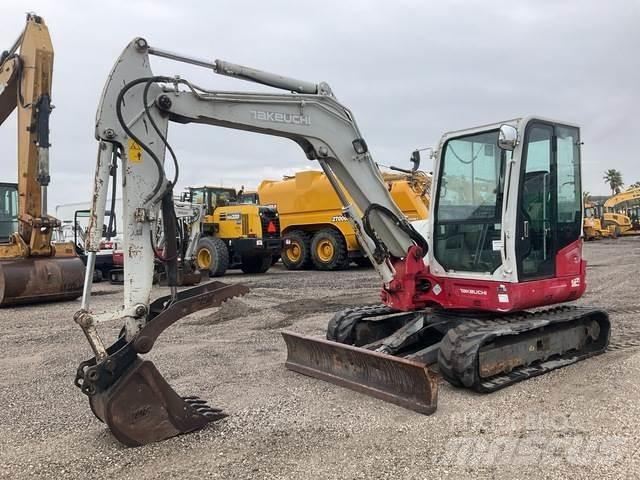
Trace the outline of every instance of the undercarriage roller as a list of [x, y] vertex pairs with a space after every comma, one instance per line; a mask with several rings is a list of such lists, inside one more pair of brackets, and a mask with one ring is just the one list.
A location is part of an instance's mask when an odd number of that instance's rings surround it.
[[54, 301], [73, 300], [82, 295], [85, 268], [81, 260], [77, 257], [61, 258], [48, 258], [23, 258], [7, 260], [0, 260], [0, 306]]

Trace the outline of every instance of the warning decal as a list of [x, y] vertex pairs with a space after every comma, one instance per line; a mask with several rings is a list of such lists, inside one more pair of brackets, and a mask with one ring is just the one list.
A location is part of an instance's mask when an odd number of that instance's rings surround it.
[[142, 163], [142, 149], [140, 145], [132, 139], [128, 139], [128, 158], [130, 162], [135, 163]]

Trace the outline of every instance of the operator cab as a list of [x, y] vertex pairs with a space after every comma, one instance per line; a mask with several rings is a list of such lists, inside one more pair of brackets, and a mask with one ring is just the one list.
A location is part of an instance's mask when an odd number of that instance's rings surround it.
[[258, 205], [260, 204], [258, 192], [252, 191], [243, 191], [238, 193], [238, 204]]
[[205, 215], [213, 215], [213, 213], [216, 208], [221, 206], [234, 205], [238, 203], [238, 199], [236, 190], [232, 188], [216, 187], [205, 186], [201, 187], [189, 187], [188, 191], [183, 193], [181, 200], [197, 204], [205, 205]]
[[0, 243], [8, 243], [12, 234], [18, 231], [18, 197], [17, 184], [11, 183], [0, 183]]
[[557, 259], [567, 255], [565, 249], [579, 249], [582, 224], [582, 208], [580, 148], [579, 128], [536, 118], [527, 118], [446, 134], [441, 141], [436, 171], [435, 208], [431, 221], [430, 239], [433, 270], [436, 275], [514, 282], [555, 277], [558, 268], [566, 268]]

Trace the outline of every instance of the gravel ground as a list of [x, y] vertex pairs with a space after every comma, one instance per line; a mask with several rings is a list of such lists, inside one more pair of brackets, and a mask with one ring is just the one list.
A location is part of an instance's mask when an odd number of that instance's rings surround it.
[[[278, 265], [263, 276], [228, 275], [224, 281], [248, 283], [252, 290], [247, 296], [227, 302], [221, 308], [193, 314], [165, 332], [150, 356], [178, 393], [200, 395], [232, 415], [200, 432], [133, 449], [122, 447], [92, 414], [85, 397], [71, 383], [78, 362], [90, 356], [88, 345], [72, 317], [80, 302], [1, 309], [0, 364], [0, 478], [116, 478], [129, 479], [174, 478], [508, 478], [640, 478], [640, 429], [640, 333], [638, 292], [640, 269], [640, 237], [587, 243], [585, 253], [590, 262], [587, 294], [579, 302], [608, 308], [613, 324], [611, 352], [488, 395], [478, 395], [441, 383], [438, 412], [425, 416], [284, 369], [285, 347], [278, 332], [284, 328], [321, 337], [330, 314], [348, 305], [377, 303], [379, 283], [374, 271], [362, 268], [338, 273], [315, 272], [288, 272]], [[120, 286], [97, 285], [93, 306], [96, 311], [116, 308], [121, 300]], [[116, 336], [120, 326], [112, 322], [101, 326], [102, 334]], [[153, 295], [165, 294], [160, 287]]]

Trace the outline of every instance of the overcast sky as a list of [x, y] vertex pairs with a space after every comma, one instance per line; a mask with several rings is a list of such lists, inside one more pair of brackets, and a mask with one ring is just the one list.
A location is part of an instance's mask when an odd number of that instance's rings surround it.
[[[596, 195], [609, 193], [601, 178], [606, 168], [621, 169], [626, 185], [640, 180], [638, 137], [640, 133], [640, 1], [554, 0], [511, 1], [358, 1], [350, 0], [314, 2], [288, 1], [213, 1], [113, 0], [99, 2], [63, 0], [0, 0], [0, 49], [8, 49], [22, 30], [26, 10], [42, 15], [49, 28], [55, 50], [53, 101], [56, 107], [51, 118], [51, 163], [50, 212], [58, 204], [88, 200], [95, 163], [94, 117], [101, 89], [115, 59], [132, 38], [143, 35], [151, 45], [198, 57], [217, 58], [310, 81], [327, 81], [340, 101], [352, 109], [376, 162], [406, 166], [412, 148], [435, 145], [444, 132], [534, 113], [582, 125], [584, 189]], [[317, 165], [307, 160], [298, 146], [288, 140], [200, 125], [171, 125], [170, 138], [181, 165], [180, 187], [204, 183], [254, 187], [264, 178], [274, 178]], [[263, 88], [215, 75], [208, 70], [153, 58], [154, 74], [181, 75], [209, 88], [252, 90]], [[15, 121], [7, 121], [0, 129], [3, 157], [0, 181], [15, 181]]]

